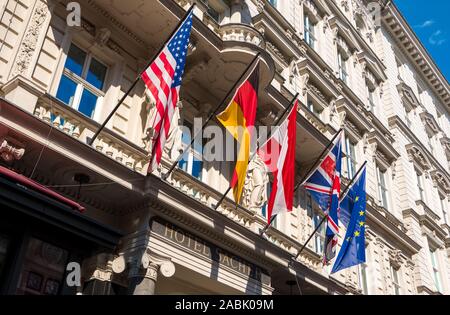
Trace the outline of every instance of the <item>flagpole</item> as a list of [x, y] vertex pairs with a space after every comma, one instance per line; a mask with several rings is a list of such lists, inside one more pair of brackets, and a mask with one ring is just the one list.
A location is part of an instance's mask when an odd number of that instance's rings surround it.
[[342, 196], [340, 200], [341, 202], [345, 197], [346, 195], [349, 191], [354, 182], [355, 182], [361, 173], [363, 169], [367, 164], [367, 161], [365, 161], [356, 174], [352, 180], [341, 195]]
[[[310, 175], [313, 170], [322, 162], [325, 154], [330, 148], [333, 144], [336, 138], [340, 135], [343, 130], [344, 129], [340, 129], [336, 134], [330, 141], [329, 143], [319, 156], [320, 157], [316, 160], [319, 161], [315, 163], [305, 175], [299, 183], [294, 189], [294, 193], [301, 187]], [[261, 236], [265, 234], [265, 233], [272, 224], [278, 215], [278, 214], [271, 217], [269, 222], [261, 232]]]
[[181, 26], [185, 20], [194, 9], [197, 3], [194, 3], [186, 13], [184, 17], [180, 20], [176, 28], [174, 29], [169, 37], [169, 40], [163, 43], [163, 44], [158, 51], [139, 74], [133, 83], [119, 101], [115, 107], [108, 116], [104, 122], [91, 139], [88, 143], [91, 146], [106, 126], [110, 120], [137, 84], [140, 81], [142, 73], [152, 64], [157, 57], [164, 49], [168, 41], [170, 41]]
[[[278, 126], [281, 121], [289, 110], [290, 110], [297, 100], [298, 99], [299, 93], [297, 93], [294, 97], [290, 104], [284, 110], [274, 123], [274, 126]], [[227, 190], [222, 196], [221, 198], [215, 206], [214, 210], [217, 210], [223, 202], [228, 194], [232, 189], [231, 185]], [[249, 162], [252, 161], [257, 154], [259, 148], [258, 144], [258, 149], [254, 152], [252, 156], [250, 157]], [[269, 134], [268, 139], [270, 139], [272, 135], [272, 129]]]
[[336, 139], [343, 131], [341, 128], [331, 140], [329, 143], [319, 156], [319, 158], [316, 163], [312, 166], [299, 183], [295, 188], [294, 191], [295, 192], [302, 186], [303, 186], [305, 182], [314, 170], [322, 163], [326, 153], [331, 147]]
[[259, 51], [252, 61], [247, 67], [240, 77], [215, 109], [210, 115], [202, 126], [201, 131], [196, 134], [192, 139], [191, 143], [186, 147], [185, 147], [183, 151], [173, 163], [169, 169], [166, 173], [161, 175], [161, 178], [165, 181], [174, 170], [182, 158], [186, 153], [193, 145], [199, 135], [203, 133], [203, 131], [211, 120], [212, 120], [218, 111], [222, 108], [224, 103], [228, 100], [239, 84], [241, 84], [242, 79], [248, 74], [250, 69], [254, 68], [257, 63], [255, 62], [258, 60], [261, 53]]
[[[315, 230], [311, 235], [306, 242], [299, 251], [296, 257], [295, 258], [296, 261], [298, 258], [304, 250], [313, 237], [318, 231], [323, 224], [328, 218], [328, 215], [326, 215], [322, 220]], [[345, 193], [344, 191], [343, 197], [347, 193], [358, 178], [367, 163], [367, 160], [361, 167], [353, 178], [349, 184], [346, 188]], [[342, 200], [343, 199], [339, 200], [342, 201]]]

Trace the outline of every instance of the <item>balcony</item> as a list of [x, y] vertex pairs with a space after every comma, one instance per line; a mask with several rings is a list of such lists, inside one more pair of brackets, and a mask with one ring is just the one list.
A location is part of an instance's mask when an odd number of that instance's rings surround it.
[[[51, 96], [47, 94], [40, 98], [34, 112], [35, 116], [47, 123], [86, 144], [100, 126], [100, 125], [88, 117], [77, 111]], [[139, 173], [144, 175], [149, 163], [149, 156], [148, 152], [116, 134], [110, 131], [106, 128], [94, 143], [94, 148], [114, 160]]]
[[220, 38], [224, 41], [234, 41], [243, 42], [247, 43], [252, 44], [262, 49], [265, 49], [266, 45], [262, 34], [254, 28], [248, 25], [242, 24], [230, 23], [232, 24], [226, 24], [221, 26], [219, 30], [219, 34]]

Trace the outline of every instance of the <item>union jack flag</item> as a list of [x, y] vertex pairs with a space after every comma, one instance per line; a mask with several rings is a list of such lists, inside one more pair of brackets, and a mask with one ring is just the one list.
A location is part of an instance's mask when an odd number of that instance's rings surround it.
[[324, 263], [327, 264], [335, 257], [337, 247], [339, 231], [339, 225], [338, 220], [340, 204], [341, 181], [342, 153], [344, 138], [344, 134], [342, 130], [335, 140], [331, 149], [317, 168], [307, 180], [304, 186], [314, 199], [322, 210], [328, 215], [327, 222], [326, 240], [324, 258]]
[[163, 150], [170, 128], [175, 109], [179, 99], [179, 94], [187, 56], [189, 41], [192, 27], [193, 11], [192, 9], [188, 12], [184, 21], [166, 45], [162, 51], [142, 74], [142, 78], [154, 98], [156, 102], [156, 113], [153, 125], [154, 134], [153, 138], [152, 155], [152, 159], [149, 170], [149, 173], [153, 172], [161, 162]]

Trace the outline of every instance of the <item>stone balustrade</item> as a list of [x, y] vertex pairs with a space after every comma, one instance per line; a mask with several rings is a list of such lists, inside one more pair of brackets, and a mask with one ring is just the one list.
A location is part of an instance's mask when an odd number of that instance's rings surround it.
[[[41, 97], [34, 111], [35, 116], [56, 128], [77, 139], [82, 142], [86, 143], [94, 134], [96, 130], [100, 127], [98, 123], [80, 113], [72, 108], [48, 95]], [[94, 143], [93, 147], [98, 151], [101, 152], [129, 168], [137, 172], [144, 174], [148, 166], [149, 162], [148, 152], [144, 150], [106, 129]]]
[[[221, 194], [208, 185], [198, 180], [180, 169], [176, 168], [168, 179], [168, 182], [176, 188], [205, 205], [212, 208], [216, 205], [221, 197]], [[236, 222], [245, 227], [251, 229], [255, 220], [254, 219], [254, 214], [240, 206], [236, 207], [231, 200], [226, 199], [217, 211]], [[163, 169], [162, 172], [165, 173], [169, 168], [171, 163], [164, 158], [162, 164]]]
[[237, 24], [233, 23], [231, 24], [226, 24], [221, 26], [219, 30], [219, 35], [223, 41], [233, 41], [244, 42], [249, 43], [264, 49], [265, 47], [265, 42], [262, 34], [254, 28], [248, 25], [242, 24]]
[[321, 118], [307, 109], [303, 107], [302, 106], [299, 110], [299, 111], [307, 120], [309, 122], [317, 129], [323, 133], [325, 133], [327, 130], [326, 125], [321, 119]]

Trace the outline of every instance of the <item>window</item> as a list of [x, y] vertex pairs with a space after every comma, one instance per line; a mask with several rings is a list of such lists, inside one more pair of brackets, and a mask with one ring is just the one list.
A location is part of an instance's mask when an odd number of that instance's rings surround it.
[[368, 99], [368, 103], [369, 109], [372, 113], [374, 110], [376, 105], [375, 104], [375, 89], [371, 87], [367, 86]]
[[220, 13], [211, 5], [211, 1], [205, 0], [203, 1], [207, 8], [206, 11], [207, 15], [212, 18], [215, 22], [220, 23]]
[[397, 57], [395, 58], [398, 71], [398, 77], [401, 81], [403, 78], [403, 65], [404, 63]]
[[433, 273], [435, 285], [438, 292], [441, 292], [442, 288], [441, 287], [441, 282], [438, 263], [436, 252], [436, 251], [430, 249], [430, 254], [432, 266]]
[[449, 225], [448, 218], [447, 205], [447, 201], [445, 197], [441, 195], [440, 197], [442, 213], [443, 215], [443, 219], [445, 224]]
[[[317, 254], [322, 255], [324, 252], [326, 228], [326, 224], [322, 224], [318, 231], [317, 232], [314, 236], [314, 250]], [[319, 225], [323, 219], [322, 215], [316, 212], [314, 215], [313, 221], [314, 225], [314, 229], [316, 229]]]
[[401, 294], [401, 290], [399, 278], [399, 269], [398, 269], [391, 265], [391, 275], [393, 287], [393, 294], [395, 295], [399, 295]]
[[308, 15], [305, 15], [304, 20], [305, 37], [305, 41], [310, 47], [314, 49], [316, 45], [316, 40], [317, 42], [315, 35], [315, 26]]
[[425, 195], [423, 179], [421, 174], [417, 173], [416, 172], [417, 178], [417, 185], [419, 193], [420, 200], [421, 200], [425, 202]]
[[[182, 158], [179, 163], [179, 168], [196, 178], [202, 180], [203, 161], [202, 157], [203, 149], [203, 145], [200, 143], [194, 143], [194, 145], [186, 152]], [[193, 128], [189, 122], [185, 122], [185, 124], [188, 128], [183, 128], [182, 143], [182, 150], [189, 146], [192, 140], [191, 136], [192, 132]], [[188, 132], [189, 129], [191, 132]]]
[[92, 56], [73, 44], [72, 44], [69, 50], [62, 77], [56, 95], [58, 99], [87, 116], [93, 118], [95, 110], [99, 105], [104, 95], [103, 90], [107, 73], [107, 67]]
[[368, 295], [369, 294], [367, 278], [367, 265], [368, 264], [364, 263], [360, 265], [359, 266], [359, 285], [364, 295]]
[[312, 101], [308, 101], [307, 103], [307, 107], [309, 111], [315, 114], [316, 116], [320, 118], [321, 114], [322, 114], [322, 110], [317, 107]]
[[347, 64], [347, 60], [344, 56], [340, 50], [338, 50], [338, 63], [339, 73], [339, 77], [344, 83], [348, 84], [348, 79]]
[[356, 158], [356, 144], [351, 141], [350, 139], [346, 138], [346, 152], [347, 158], [346, 156], [347, 166], [347, 178], [349, 179], [353, 179], [353, 178], [356, 174], [357, 163]]
[[412, 122], [411, 120], [410, 113], [407, 112], [405, 115], [405, 118], [407, 127], [412, 128]]
[[389, 209], [388, 195], [387, 180], [386, 171], [385, 171], [381, 169], [377, 166], [378, 187], [380, 206], [384, 207], [385, 209]]
[[428, 143], [430, 148], [430, 152], [433, 154], [435, 153], [435, 149], [433, 141], [433, 138], [428, 138]]

